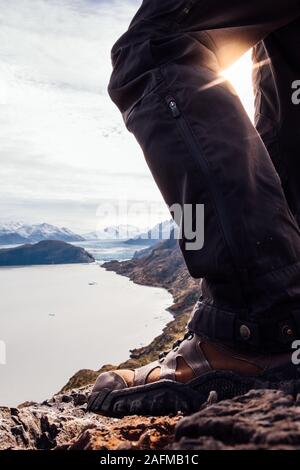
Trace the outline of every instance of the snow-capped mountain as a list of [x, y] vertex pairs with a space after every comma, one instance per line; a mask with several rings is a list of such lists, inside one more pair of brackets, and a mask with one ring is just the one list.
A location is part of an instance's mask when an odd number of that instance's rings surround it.
[[33, 243], [45, 240], [55, 240], [68, 242], [83, 241], [84, 238], [68, 229], [54, 226], [46, 223], [31, 225], [20, 222], [13, 222], [0, 225], [0, 244], [4, 245], [5, 244]]
[[144, 233], [141, 233], [127, 241], [128, 244], [155, 245], [159, 240], [166, 240], [174, 237], [174, 230], [178, 227], [173, 220], [168, 220], [154, 226], [153, 228], [149, 230]]
[[126, 240], [137, 237], [141, 233], [141, 229], [135, 226], [131, 225], [119, 225], [117, 226], [111, 226], [106, 228], [102, 230], [92, 232], [82, 235], [87, 240]]
[[25, 224], [22, 222], [8, 222], [6, 223], [2, 223], [0, 226], [0, 234], [3, 233], [10, 233], [15, 232]]

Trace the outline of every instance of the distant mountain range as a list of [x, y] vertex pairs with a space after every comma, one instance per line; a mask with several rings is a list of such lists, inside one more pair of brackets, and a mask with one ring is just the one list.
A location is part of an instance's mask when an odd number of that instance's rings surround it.
[[111, 226], [98, 231], [94, 231], [89, 233], [84, 234], [83, 236], [85, 240], [127, 240], [136, 237], [141, 234], [141, 229], [135, 226], [131, 225], [127, 225], [123, 224], [125, 225]]
[[66, 228], [60, 228], [56, 226], [44, 223], [40, 224], [30, 225], [18, 222], [12, 223], [0, 225], [0, 245], [18, 244], [29, 243], [34, 243], [46, 240], [53, 240], [69, 242], [84, 241], [83, 237]]
[[125, 241], [129, 244], [151, 246], [162, 240], [169, 239], [174, 229], [175, 225], [173, 221], [165, 221], [148, 230], [144, 230], [136, 226], [123, 224], [115, 226], [108, 227], [101, 230], [95, 231], [80, 235], [63, 226], [63, 228], [53, 225], [45, 223], [31, 225], [20, 222], [15, 222], [4, 224], [0, 224], [0, 245], [16, 245], [30, 243], [36, 243], [42, 241], [51, 240], [62, 241], [70, 243], [84, 241], [116, 240]]
[[0, 249], [0, 266], [18, 266], [41, 265], [64, 264], [87, 263], [91, 263], [95, 261], [92, 255], [82, 248], [60, 241], [42, 241], [32, 245], [28, 244], [19, 246], [14, 248]]
[[126, 241], [126, 244], [135, 245], [140, 245], [153, 246], [160, 241], [166, 240], [174, 238], [174, 232], [176, 225], [173, 220], [168, 220], [154, 226], [153, 228], [144, 233], [139, 233], [137, 236], [133, 237]]

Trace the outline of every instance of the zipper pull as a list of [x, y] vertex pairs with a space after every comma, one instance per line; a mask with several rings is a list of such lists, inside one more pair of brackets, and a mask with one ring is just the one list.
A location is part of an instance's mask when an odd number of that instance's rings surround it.
[[168, 106], [171, 111], [172, 114], [174, 118], [177, 118], [181, 116], [181, 113], [174, 98], [170, 97], [168, 97], [167, 100]]
[[195, 4], [196, 2], [196, 0], [190, 0], [186, 6], [183, 11], [185, 15], [188, 15]]
[[197, 1], [198, 0], [190, 0], [180, 13], [178, 17], [176, 22], [179, 24], [190, 14], [190, 12], [194, 6]]

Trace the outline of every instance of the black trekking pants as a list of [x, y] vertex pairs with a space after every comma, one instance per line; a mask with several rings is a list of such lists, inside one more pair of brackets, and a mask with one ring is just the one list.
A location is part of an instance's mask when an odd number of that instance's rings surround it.
[[[292, 97], [296, 81], [300, 79], [300, 0], [255, 0], [251, 2], [232, 0], [144, 0], [126, 33], [117, 41], [112, 50], [113, 71], [109, 86], [109, 94], [121, 111], [127, 127], [135, 136], [143, 150], [146, 160], [168, 206], [205, 204], [205, 242], [203, 248], [195, 251], [186, 249], [186, 239], [181, 239], [180, 244], [188, 269], [193, 277], [203, 279], [201, 296], [192, 315], [189, 328], [216, 340], [243, 345], [262, 351], [281, 351], [290, 348], [292, 341], [300, 337], [300, 108]], [[230, 65], [252, 46], [254, 51], [254, 82], [256, 97], [256, 129], [252, 124], [232, 87], [220, 79], [220, 72]]]

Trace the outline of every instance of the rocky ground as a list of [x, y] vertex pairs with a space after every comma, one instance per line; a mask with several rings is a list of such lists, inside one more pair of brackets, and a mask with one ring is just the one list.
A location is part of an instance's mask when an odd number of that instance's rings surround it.
[[[113, 419], [86, 413], [86, 399], [91, 387], [84, 388], [60, 394], [41, 404], [27, 404], [18, 409], [0, 408], [0, 450], [15, 449], [64, 450], [158, 450], [167, 449], [184, 450], [188, 449], [199, 450], [300, 450], [300, 395], [293, 397], [279, 391], [253, 391], [241, 397], [217, 403], [208, 403], [196, 414], [190, 417], [177, 416], [161, 417], [130, 417], [122, 419]], [[212, 402], [216, 401], [213, 396]]]
[[57, 395], [51, 399], [40, 404], [29, 403], [17, 409], [0, 408], [0, 450], [9, 449], [31, 449], [48, 450], [52, 449], [63, 450], [95, 450], [114, 449], [132, 447], [141, 448], [145, 447], [158, 448], [169, 444], [174, 434], [175, 425], [179, 418], [144, 418], [132, 417], [121, 420], [102, 417], [85, 412], [87, 397], [90, 391], [90, 386], [81, 389]]
[[[87, 397], [99, 371], [84, 370], [78, 372], [57, 395], [41, 404], [28, 403], [16, 408], [0, 408], [0, 450], [8, 449], [73, 450], [158, 449], [235, 450], [256, 450], [260, 449], [277, 450], [300, 449], [300, 388], [294, 387], [293, 396], [281, 391], [260, 390], [250, 392], [246, 395], [230, 400], [218, 402], [216, 394], [212, 392], [206, 404], [195, 414], [190, 417], [179, 416], [155, 417], [131, 417], [120, 419], [107, 418], [85, 412]], [[138, 283], [164, 287], [172, 293], [175, 302], [170, 309], [174, 315], [174, 320], [167, 325], [162, 334], [147, 347], [131, 351], [131, 359], [117, 367], [135, 367], [155, 359], [159, 351], [168, 349], [173, 342], [183, 334], [188, 317], [199, 293], [198, 283], [191, 279], [187, 272], [180, 253], [174, 242], [168, 241], [156, 248], [148, 257], [121, 263], [116, 262], [108, 263], [106, 268], [127, 276]], [[106, 365], [100, 370], [108, 370], [118, 366]]]

